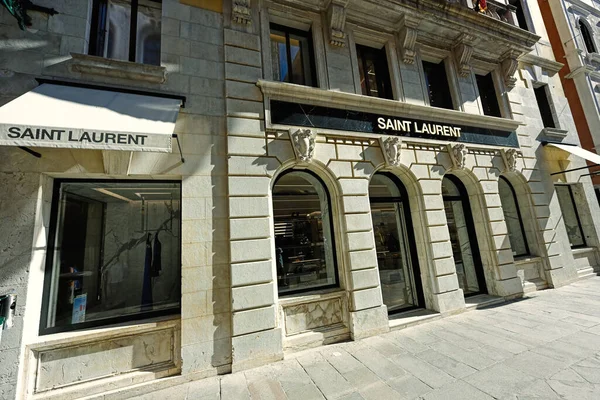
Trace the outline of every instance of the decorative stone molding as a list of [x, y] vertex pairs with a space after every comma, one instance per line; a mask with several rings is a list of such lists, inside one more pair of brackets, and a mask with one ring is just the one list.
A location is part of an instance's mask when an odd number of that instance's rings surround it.
[[291, 129], [289, 135], [297, 160], [301, 162], [308, 162], [312, 161], [314, 154], [316, 143], [315, 136], [310, 129], [299, 129], [293, 132]]
[[232, 0], [232, 22], [240, 24], [250, 25], [252, 23], [251, 8], [250, 0]]
[[517, 59], [520, 55], [520, 53], [516, 51], [510, 50], [503, 55], [501, 63], [501, 67], [504, 80], [506, 86], [510, 89], [514, 88], [516, 83], [517, 79], [514, 75], [518, 67], [518, 63]]
[[468, 149], [465, 144], [461, 143], [456, 143], [454, 144], [449, 144], [449, 153], [453, 162], [455, 168], [460, 169], [464, 169], [466, 162], [466, 157], [468, 153]]
[[381, 136], [380, 139], [380, 144], [385, 160], [386, 166], [391, 167], [396, 166], [400, 166], [400, 162], [401, 148], [402, 141], [400, 137], [395, 136], [387, 137]]
[[599, 67], [600, 67], [600, 54], [599, 54], [595, 52], [594, 53], [590, 53], [586, 54], [585, 58], [585, 62], [590, 65], [595, 69]]
[[503, 150], [504, 162], [505, 162], [506, 170], [511, 172], [516, 171], [517, 161], [520, 155], [520, 153], [517, 149], [513, 148], [507, 150]]
[[470, 43], [473, 41], [473, 37], [470, 35], [462, 33], [457, 40], [458, 43], [453, 47], [453, 51], [456, 61], [458, 74], [462, 77], [467, 77], [471, 70], [470, 63], [471, 57], [473, 53], [473, 48]]
[[166, 80], [166, 69], [165, 67], [112, 59], [83, 54], [74, 53], [70, 53], [72, 58], [69, 62], [69, 69], [73, 72], [121, 79], [155, 83], [164, 83]]
[[327, 19], [330, 38], [330, 44], [334, 46], [345, 47], [346, 43], [346, 34], [344, 30], [346, 19], [346, 8], [350, 0], [330, 0], [327, 10]]
[[420, 21], [414, 17], [410, 17], [405, 14], [404, 13], [398, 25], [399, 29], [397, 37], [403, 62], [407, 64], [413, 64], [415, 56], [415, 46], [418, 34], [417, 28]]
[[519, 62], [533, 66], [538, 66], [547, 71], [552, 75], [560, 71], [564, 64], [559, 62], [535, 55], [530, 53], [522, 54], [518, 59]]
[[568, 136], [568, 130], [559, 129], [555, 128], [545, 128], [541, 130], [541, 135], [548, 138], [553, 139], [562, 139]]

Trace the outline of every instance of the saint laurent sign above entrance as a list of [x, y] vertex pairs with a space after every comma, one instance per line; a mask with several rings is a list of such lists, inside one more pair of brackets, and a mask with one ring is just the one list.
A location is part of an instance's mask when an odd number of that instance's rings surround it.
[[497, 129], [449, 124], [417, 119], [404, 118], [350, 110], [271, 100], [271, 123], [276, 124], [370, 133], [380, 133], [397, 136], [414, 137], [445, 141], [455, 141], [467, 143], [494, 145], [508, 147], [518, 147], [516, 132]]

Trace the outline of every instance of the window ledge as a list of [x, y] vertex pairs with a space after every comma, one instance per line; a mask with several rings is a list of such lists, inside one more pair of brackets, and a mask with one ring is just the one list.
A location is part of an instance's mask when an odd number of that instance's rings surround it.
[[286, 306], [299, 304], [330, 299], [335, 298], [341, 298], [346, 292], [338, 287], [339, 288], [327, 289], [320, 291], [312, 292], [305, 294], [289, 295], [289, 297], [280, 297], [278, 302], [280, 306]]
[[514, 264], [517, 265], [527, 264], [529, 263], [541, 261], [541, 257], [539, 256], [535, 256], [528, 255], [524, 256], [518, 257], [514, 259]]
[[84, 74], [97, 75], [106, 77], [154, 83], [164, 83], [166, 80], [166, 68], [162, 66], [158, 66], [111, 59], [90, 55], [75, 53], [71, 53], [72, 60], [69, 67], [72, 71]]
[[566, 138], [568, 134], [568, 130], [564, 130], [555, 128], [543, 128], [541, 132], [541, 136], [542, 135], [549, 138], [560, 139]]
[[597, 249], [593, 247], [589, 247], [585, 246], [587, 247], [582, 247], [572, 248], [571, 250], [573, 254], [582, 254], [595, 251]]
[[394, 100], [383, 99], [350, 93], [329, 90], [281, 82], [258, 80], [257, 84], [263, 94], [271, 99], [294, 102], [304, 102], [314, 105], [369, 112], [377, 114], [419, 119], [444, 123], [451, 123], [459, 125], [465, 125], [507, 131], [515, 131], [522, 123], [512, 119], [473, 114], [460, 111], [439, 108], [422, 105], [411, 104]]

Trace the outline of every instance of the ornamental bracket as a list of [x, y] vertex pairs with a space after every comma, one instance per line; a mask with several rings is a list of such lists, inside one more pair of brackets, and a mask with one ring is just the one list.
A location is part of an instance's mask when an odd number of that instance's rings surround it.
[[327, 20], [329, 32], [329, 41], [331, 45], [339, 47], [345, 47], [346, 43], [345, 23], [346, 21], [346, 9], [350, 0], [330, 0], [330, 1], [327, 7]]
[[251, 10], [251, 3], [250, 5], [251, 0], [232, 0], [232, 22], [244, 25], [251, 25], [252, 21]]
[[397, 35], [397, 40], [400, 47], [400, 50], [403, 62], [407, 64], [413, 64], [416, 52], [415, 51], [415, 47], [418, 34], [417, 28], [419, 24], [420, 20], [414, 17], [403, 14], [398, 24], [399, 29]]
[[508, 50], [502, 57], [501, 65], [502, 73], [505, 85], [509, 89], [514, 89], [517, 79], [514, 75], [518, 67], [518, 63], [517, 59], [521, 54], [520, 52], [513, 50]]
[[452, 49], [454, 54], [457, 66], [458, 74], [462, 77], [467, 77], [471, 71], [470, 63], [471, 57], [473, 53], [473, 49], [472, 45], [474, 37], [465, 33], [461, 33], [456, 41], [457, 43]]

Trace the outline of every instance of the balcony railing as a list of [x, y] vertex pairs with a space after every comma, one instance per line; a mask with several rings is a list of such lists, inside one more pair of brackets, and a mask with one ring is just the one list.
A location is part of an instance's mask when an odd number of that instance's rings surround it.
[[[487, 10], [483, 14], [495, 19], [508, 23], [515, 26], [519, 27], [519, 25], [516, 13], [517, 9], [514, 5], [508, 4], [508, 0], [487, 0]], [[471, 9], [474, 9], [476, 0], [459, 0], [462, 5]]]

